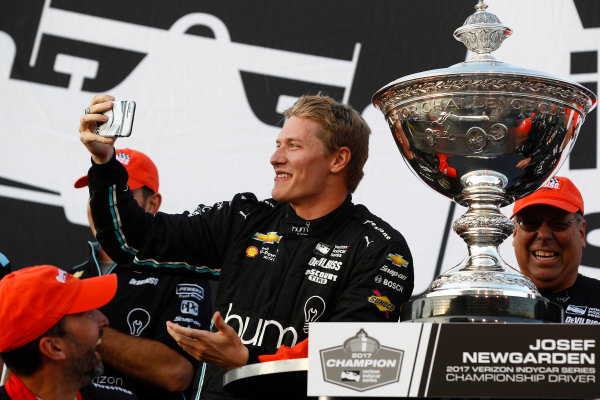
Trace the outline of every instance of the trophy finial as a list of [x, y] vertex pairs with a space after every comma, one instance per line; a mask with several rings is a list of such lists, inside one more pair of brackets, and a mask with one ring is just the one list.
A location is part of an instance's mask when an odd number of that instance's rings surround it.
[[504, 39], [510, 35], [512, 31], [509, 27], [501, 23], [497, 16], [487, 11], [488, 5], [484, 3], [484, 0], [479, 0], [478, 4], [475, 6], [476, 12], [466, 19], [463, 26], [455, 30], [454, 35], [455, 39], [462, 42], [471, 51], [479, 55], [484, 55], [477, 60], [494, 58], [488, 54], [499, 48]]
[[484, 3], [484, 0], [479, 0], [479, 2], [475, 7], [476, 10], [482, 12], [489, 7]]

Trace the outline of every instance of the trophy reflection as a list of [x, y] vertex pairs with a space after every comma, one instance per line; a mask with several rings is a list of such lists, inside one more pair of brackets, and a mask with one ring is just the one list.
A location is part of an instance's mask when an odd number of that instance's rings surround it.
[[562, 308], [542, 297], [529, 279], [503, 261], [498, 252], [498, 247], [514, 230], [514, 224], [500, 212], [500, 208], [535, 191], [558, 170], [570, 153], [585, 117], [596, 105], [596, 95], [579, 84], [542, 72], [524, 69], [498, 61], [491, 55], [513, 31], [487, 10], [487, 6], [482, 0], [475, 6], [476, 10], [453, 35], [476, 54], [472, 60], [441, 69], [409, 75], [386, 85], [373, 95], [373, 103], [385, 116], [401, 154], [414, 173], [431, 188], [469, 209], [455, 221], [452, 229], [467, 242], [468, 254], [461, 263], [435, 278], [422, 296], [404, 306], [401, 312], [401, 320], [439, 322], [562, 322]]

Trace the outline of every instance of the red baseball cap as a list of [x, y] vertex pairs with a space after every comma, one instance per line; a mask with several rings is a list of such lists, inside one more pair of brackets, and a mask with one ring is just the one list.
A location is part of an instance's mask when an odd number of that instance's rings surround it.
[[584, 215], [584, 203], [580, 192], [574, 184], [568, 178], [556, 176], [549, 180], [539, 189], [533, 193], [519, 200], [514, 203], [512, 218], [524, 208], [534, 205], [547, 205], [559, 208], [565, 211], [572, 213], [579, 211]]
[[[156, 166], [148, 156], [141, 152], [126, 148], [124, 149], [115, 149], [116, 159], [124, 165], [129, 175], [128, 183], [129, 189], [134, 190], [146, 186], [155, 193], [158, 193], [159, 185], [158, 171]], [[74, 188], [81, 188], [88, 185], [88, 178], [87, 175], [78, 179], [74, 184]]]
[[93, 310], [106, 304], [114, 297], [117, 287], [117, 276], [113, 274], [90, 278], [81, 280], [54, 266], [46, 265], [39, 265], [18, 270], [7, 275], [0, 280], [0, 353], [17, 349], [43, 335], [64, 316]]

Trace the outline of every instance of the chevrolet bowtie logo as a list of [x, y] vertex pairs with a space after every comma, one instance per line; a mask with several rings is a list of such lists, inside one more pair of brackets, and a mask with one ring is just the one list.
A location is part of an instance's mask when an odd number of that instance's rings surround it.
[[253, 239], [269, 244], [275, 243], [279, 243], [281, 236], [278, 236], [276, 232], [270, 232], [266, 234], [267, 235], [258, 232], [253, 235]]
[[396, 266], [401, 267], [399, 266], [405, 267], [408, 265], [408, 261], [404, 260], [402, 256], [398, 254], [392, 254], [390, 253], [387, 257], [386, 259], [392, 261], [393, 265]]

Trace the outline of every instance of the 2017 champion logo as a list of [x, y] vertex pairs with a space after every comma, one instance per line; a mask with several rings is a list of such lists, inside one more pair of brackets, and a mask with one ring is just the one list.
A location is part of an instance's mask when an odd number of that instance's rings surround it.
[[399, 381], [400, 372], [404, 351], [381, 345], [378, 340], [368, 336], [365, 330], [361, 329], [355, 336], [348, 339], [341, 346], [320, 350], [320, 354], [324, 381], [349, 388], [360, 392]]

